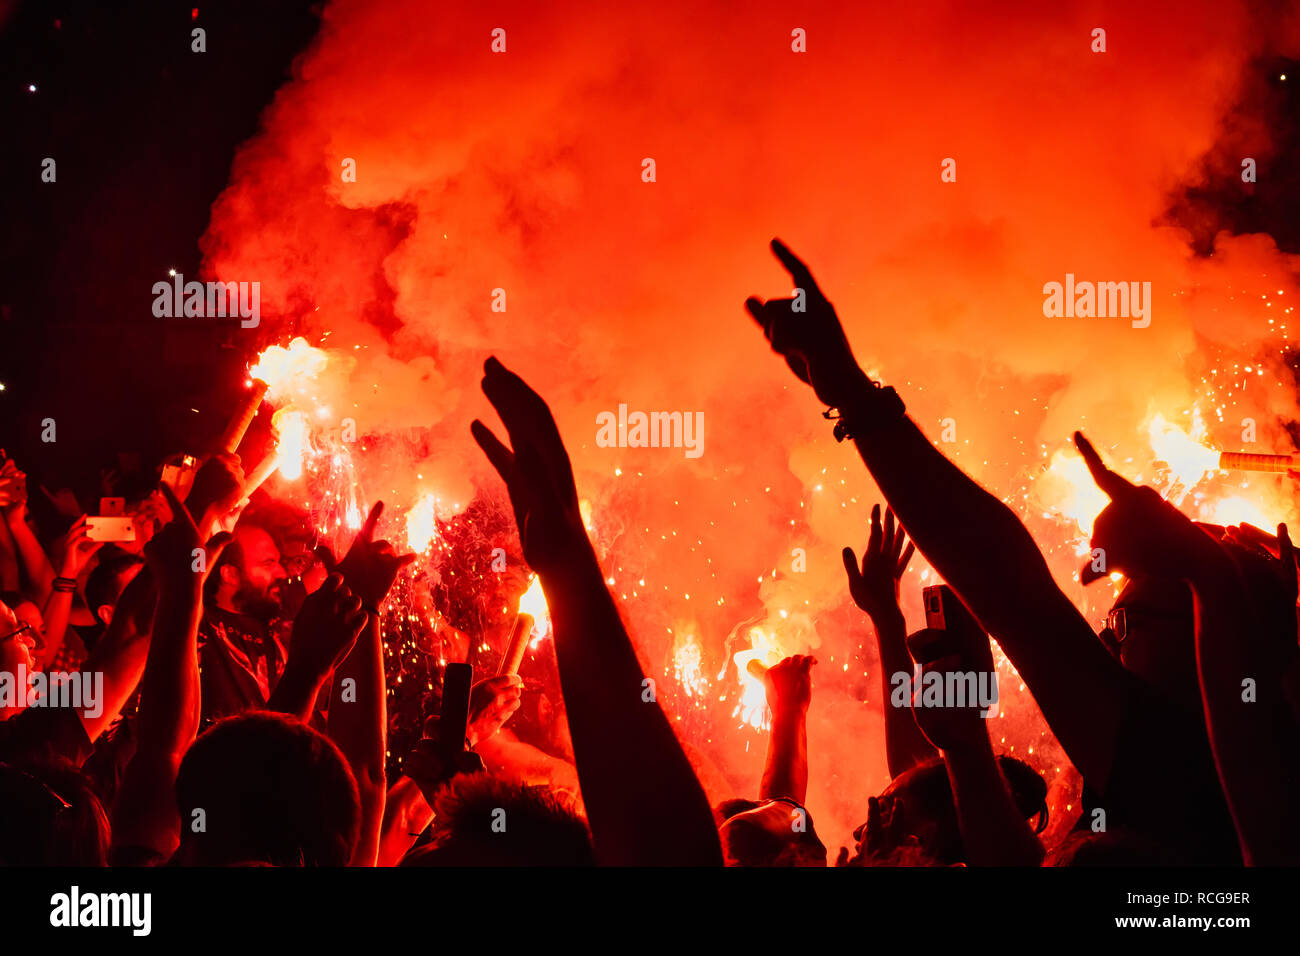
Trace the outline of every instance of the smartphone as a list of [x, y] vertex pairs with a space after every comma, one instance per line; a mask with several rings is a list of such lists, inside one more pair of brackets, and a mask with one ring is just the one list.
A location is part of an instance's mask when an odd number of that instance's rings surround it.
[[467, 732], [473, 669], [471, 665], [464, 663], [448, 663], [445, 668], [441, 708], [438, 724], [438, 744], [441, 755], [451, 762], [463, 752]]
[[[953, 631], [972, 628], [978, 630], [978, 624], [953, 591], [946, 584], [928, 586], [923, 588], [923, 603], [927, 629], [941, 631]], [[933, 658], [931, 651], [931, 643], [937, 644], [942, 642], [936, 641], [922, 644], [914, 648], [914, 653], [919, 653], [921, 663], [929, 663]]]
[[101, 497], [99, 511], [100, 516], [111, 517], [119, 517], [125, 515], [125, 498], [121, 497]]
[[193, 483], [195, 469], [198, 463], [195, 457], [188, 455], [183, 455], [179, 464], [167, 464], [162, 468], [161, 481], [169, 486], [181, 501], [185, 500]]
[[86, 520], [87, 538], [92, 541], [105, 542], [132, 542], [136, 540], [136, 532], [134, 523], [130, 517], [120, 516], [101, 516], [88, 516]]

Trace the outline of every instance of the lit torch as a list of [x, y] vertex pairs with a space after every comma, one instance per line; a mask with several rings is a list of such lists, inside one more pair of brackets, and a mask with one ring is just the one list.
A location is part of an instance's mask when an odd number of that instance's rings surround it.
[[549, 613], [539, 577], [534, 576], [531, 585], [520, 598], [517, 617], [513, 627], [507, 650], [503, 658], [499, 675], [512, 675], [517, 673], [534, 632], [539, 640], [550, 630]]
[[1276, 473], [1285, 473], [1294, 469], [1300, 469], [1300, 456], [1236, 452], [1223, 452], [1219, 457], [1218, 464], [1219, 470], [1231, 470]]
[[231, 454], [235, 453], [258, 410], [269, 387], [268, 383], [255, 377], [248, 392], [231, 417], [219, 441], [220, 449]]

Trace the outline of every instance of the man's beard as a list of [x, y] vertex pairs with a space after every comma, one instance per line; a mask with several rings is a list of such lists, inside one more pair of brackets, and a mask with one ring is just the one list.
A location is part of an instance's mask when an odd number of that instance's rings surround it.
[[234, 594], [232, 602], [240, 613], [264, 622], [269, 621], [282, 613], [279, 588], [273, 588], [264, 593], [248, 587], [242, 587]]

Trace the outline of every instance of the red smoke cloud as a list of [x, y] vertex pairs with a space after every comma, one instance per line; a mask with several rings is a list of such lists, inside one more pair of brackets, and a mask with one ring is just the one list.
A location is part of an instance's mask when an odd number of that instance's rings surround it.
[[[319, 37], [264, 115], [262, 132], [240, 151], [204, 242], [207, 272], [224, 280], [262, 282], [263, 331], [280, 341], [297, 332], [333, 352], [325, 393], [384, 447], [432, 447], [433, 453], [360, 456], [365, 494], [406, 508], [423, 489], [463, 503], [489, 471], [469, 438], [468, 421], [492, 415], [477, 387], [482, 358], [494, 353], [548, 398], [568, 444], [610, 574], [651, 676], [672, 675], [672, 642], [691, 632], [704, 648], [703, 672], [727, 702], [685, 720], [689, 741], [717, 761], [738, 793], [755, 792], [764, 739], [729, 717], [738, 689], [734, 668], [720, 681], [726, 636], [761, 614], [787, 650], [816, 653], [811, 808], [829, 844], [844, 842], [886, 777], [874, 646], [865, 620], [847, 611], [839, 548], [863, 545], [875, 488], [848, 445], [836, 445], [814, 399], [770, 353], [740, 305], [747, 294], [786, 295], [790, 284], [765, 247], [778, 234], [805, 258], [841, 314], [860, 361], [898, 390], [932, 439], [953, 419], [955, 461], [1022, 512], [1079, 600], [1070, 524], [1050, 517], [1032, 482], [1079, 426], [1132, 478], [1152, 474], [1144, 423], [1155, 412], [1184, 425], [1197, 402], [1216, 445], [1237, 447], [1242, 416], [1259, 419], [1259, 451], [1290, 450], [1278, 420], [1297, 411], [1283, 363], [1295, 264], [1265, 236], [1223, 237], [1213, 258], [1199, 259], [1162, 215], [1214, 145], [1251, 57], [1292, 44], [1296, 21], [1268, 23], [1240, 3], [999, 5], [996, 13], [954, 4], [900, 3], [878, 8], [660, 3], [621, 8], [583, 4], [340, 2], [327, 4]], [[1151, 327], [1135, 330], [1126, 319], [1044, 318], [1044, 282], [1080, 279], [1153, 283]], [[704, 451], [598, 448], [596, 415], [628, 408], [704, 413]], [[1004, 680], [1006, 740], [1054, 779], [1063, 760], [1013, 680]], [[1243, 155], [1270, 156], [1266, 128], [1236, 127]], [[1288, 506], [1277, 485], [1255, 482], [1246, 493], [1274, 511]], [[910, 624], [919, 626], [919, 557], [906, 581]], [[491, 30], [505, 28], [507, 53], [490, 52]], [[956, 159], [956, 183], [940, 182], [942, 159]], [[791, 52], [792, 29], [806, 30], [807, 53]], [[1107, 52], [1091, 52], [1093, 28], [1106, 29]], [[806, 549], [807, 572], [792, 572], [792, 549]], [[690, 711], [678, 694], [664, 693], [669, 712]], [[655, 159], [656, 182], [642, 182], [643, 159]], [[505, 290], [506, 312], [491, 311], [495, 289]], [[356, 182], [342, 181], [344, 160], [355, 160]]]

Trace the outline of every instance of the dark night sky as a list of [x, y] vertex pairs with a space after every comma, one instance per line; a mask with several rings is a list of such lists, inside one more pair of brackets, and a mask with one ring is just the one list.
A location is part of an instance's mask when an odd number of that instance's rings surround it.
[[[0, 218], [5, 224], [0, 255], [0, 441], [35, 476], [58, 482], [90, 478], [118, 450], [137, 450], [150, 457], [210, 439], [220, 429], [246, 356], [235, 348], [228, 321], [153, 317], [151, 286], [173, 268], [194, 279], [199, 265], [198, 241], [208, 224], [210, 205], [224, 187], [236, 147], [255, 133], [260, 115], [317, 29], [319, 4], [295, 0], [225, 0], [209, 5], [159, 2], [6, 2], [0, 0], [0, 125], [5, 131]], [[57, 421], [57, 443], [41, 445], [40, 420], [48, 416]], [[40, 182], [41, 161], [48, 156], [57, 161], [57, 183]], [[207, 53], [191, 52], [191, 28], [207, 29]]]

